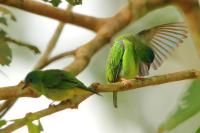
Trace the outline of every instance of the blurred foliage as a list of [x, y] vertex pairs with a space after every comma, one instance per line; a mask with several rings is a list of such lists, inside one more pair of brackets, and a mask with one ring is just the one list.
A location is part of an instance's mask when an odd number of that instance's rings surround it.
[[160, 132], [167, 131], [167, 130], [171, 130], [192, 116], [199, 112], [200, 108], [200, 80], [194, 80], [190, 86], [184, 94], [182, 98], [180, 99], [179, 103], [176, 108], [176, 109], [170, 116], [167, 120], [162, 123], [159, 129]]
[[29, 133], [39, 133], [44, 130], [43, 129], [43, 128], [41, 123], [39, 119], [38, 121], [38, 124], [34, 124], [33, 122], [29, 122], [28, 121], [27, 126]]
[[8, 45], [11, 41], [14, 44], [16, 44], [20, 46], [26, 47], [33, 51], [37, 54], [38, 53], [40, 53], [39, 49], [36, 47], [32, 45], [18, 41], [12, 38], [8, 37], [7, 38], [7, 34], [6, 30], [5, 30], [8, 25], [8, 17], [6, 16], [9, 16], [11, 20], [16, 21], [16, 19], [14, 15], [7, 9], [3, 7], [0, 7], [0, 64], [3, 65], [9, 65], [11, 63], [12, 57], [12, 52], [9, 46]]
[[199, 127], [195, 133], [200, 133], [200, 129]]
[[[54, 6], [56, 7], [60, 5], [62, 2], [61, 0], [42, 0], [49, 3], [50, 3]], [[66, 0], [69, 4], [73, 5], [73, 6], [82, 4], [82, 0]]]
[[5, 120], [0, 120], [0, 127], [1, 127], [7, 124], [7, 121]]
[[8, 25], [7, 22], [8, 21], [6, 16], [10, 16], [10, 17], [13, 21], [17, 21], [16, 20], [14, 16], [10, 11], [3, 7], [0, 7], [0, 25], [1, 23], [0, 32], [0, 45], [1, 43], [0, 48], [0, 64], [3, 65], [9, 65], [11, 61], [12, 56], [11, 54], [11, 50], [8, 45], [4, 38], [5, 38], [7, 33], [6, 32], [3, 28], [3, 26], [7, 26]]

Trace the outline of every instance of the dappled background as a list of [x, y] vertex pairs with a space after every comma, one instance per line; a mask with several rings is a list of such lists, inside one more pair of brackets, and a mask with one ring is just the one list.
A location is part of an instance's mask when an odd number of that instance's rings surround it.
[[[74, 110], [68, 109], [43, 118], [41, 120], [45, 133], [65, 132], [74, 133], [86, 132], [89, 133], [155, 133], [158, 127], [166, 118], [176, 105], [178, 100], [190, 84], [191, 80], [187, 80], [143, 88], [119, 93], [118, 100], [119, 107], [115, 109], [112, 104], [112, 93], [102, 93], [103, 97], [94, 95], [81, 103], [78, 110]], [[54, 32], [58, 22], [52, 19], [35, 15], [18, 10], [9, 8], [16, 16], [18, 22], [10, 22], [8, 31], [10, 36], [20, 39], [35, 45], [43, 52], [51, 36]], [[164, 64], [156, 71], [151, 71], [150, 76], [174, 72], [191, 69], [199, 69], [200, 64], [197, 52], [190, 37], [164, 62]], [[8, 76], [7, 78], [1, 75], [1, 80], [0, 85], [3, 86], [14, 85], [24, 78], [27, 73], [32, 70], [40, 55], [35, 55], [22, 48], [11, 44], [13, 55], [13, 60], [9, 67], [0, 67]], [[54, 56], [61, 51], [71, 50], [91, 40], [95, 35], [95, 33], [85, 29], [66, 24], [65, 28], [53, 53]], [[114, 15], [128, 0], [85, 0], [82, 5], [74, 7], [74, 11], [89, 15], [100, 17], [108, 17]], [[78, 75], [78, 78], [88, 85], [94, 82], [106, 83], [104, 73], [106, 60], [111, 44], [109, 44], [101, 49], [92, 59], [88, 67]], [[52, 102], [44, 97], [36, 98], [21, 98], [18, 101], [8, 113], [5, 117], [5, 119], [10, 119], [22, 117], [25, 113], [37, 111], [48, 106]], [[200, 119], [200, 114], [198, 114], [193, 117], [179, 126], [170, 133], [192, 133], [199, 127]], [[73, 58], [66, 58], [47, 67], [46, 69], [53, 68], [62, 68], [71, 62]], [[17, 133], [27, 132], [26, 126], [14, 132]], [[62, 4], [61, 7], [65, 8], [66, 4]]]

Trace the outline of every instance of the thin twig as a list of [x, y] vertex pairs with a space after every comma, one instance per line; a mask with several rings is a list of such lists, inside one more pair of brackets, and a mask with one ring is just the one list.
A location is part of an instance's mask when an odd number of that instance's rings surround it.
[[19, 40], [9, 37], [5, 37], [5, 39], [4, 37], [5, 41], [15, 44], [21, 46], [26, 47], [33, 51], [33, 52], [37, 54], [40, 53], [40, 50], [35, 46], [25, 42], [23, 42]]
[[16, 99], [9, 99], [11, 100], [6, 100], [2, 105], [1, 103], [0, 108], [4, 110], [1, 110], [0, 113], [1, 111], [0, 118], [1, 120], [2, 118], [10, 109], [15, 103], [16, 101]]
[[62, 58], [70, 56], [74, 56], [75, 54], [75, 50], [71, 50], [73, 51], [67, 51], [54, 56], [50, 58], [44, 63], [37, 68], [40, 69], [41, 69], [45, 67], [53, 62], [54, 62]]

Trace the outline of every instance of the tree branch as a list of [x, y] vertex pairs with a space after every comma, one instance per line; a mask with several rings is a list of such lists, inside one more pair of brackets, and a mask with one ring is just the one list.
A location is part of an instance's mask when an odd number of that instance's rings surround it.
[[[133, 84], [128, 86], [127, 86], [122, 83], [123, 82], [119, 82], [108, 84], [104, 84], [94, 83], [90, 86], [93, 88], [98, 92], [106, 92], [121, 91], [125, 91], [133, 89], [137, 89], [142, 87], [156, 85], [172, 82], [189, 79], [195, 79], [200, 78], [200, 71], [192, 70], [186, 70], [188, 71], [184, 71], [167, 74], [158, 76], [155, 76], [147, 78], [140, 80], [134, 80], [136, 79], [128, 80]], [[18, 85], [14, 86], [0, 88], [0, 100], [13, 99], [13, 98], [22, 97], [31, 97], [35, 98], [40, 97], [33, 91], [34, 89], [30, 86], [24, 89], [21, 88], [25, 85], [24, 84], [23, 82], [20, 82]]]
[[120, 82], [111, 84], [102, 85], [98, 84], [100, 85], [94, 83], [92, 86], [96, 91], [101, 92], [105, 92], [122, 91], [126, 91], [132, 89], [136, 89], [147, 86], [158, 85], [166, 83], [179, 81], [189, 79], [196, 79], [200, 78], [200, 71], [190, 70], [186, 70], [188, 71], [184, 71], [172, 73], [167, 74], [158, 76], [155, 76], [147, 78], [140, 80], [134, 80], [136, 79], [130, 80], [132, 83], [132, 85], [128, 86], [123, 86], [125, 85]]
[[19, 9], [27, 11], [33, 13], [48, 17], [55, 19], [56, 19], [65, 23], [69, 23], [84, 27], [90, 29], [94, 31], [97, 31], [100, 27], [102, 25], [106, 22], [107, 19], [103, 19], [85, 15], [80, 14], [76, 13], [72, 13], [70, 16], [69, 13], [62, 9], [54, 7], [51, 6], [34, 0], [0, 0], [0, 4], [9, 5], [7, 6], [15, 7]]
[[23, 81], [22, 83], [21, 81], [18, 85], [14, 86], [12, 86], [0, 88], [0, 100], [14, 99], [18, 97], [38, 97], [38, 95], [31, 90], [33, 89], [27, 88], [29, 89], [25, 88], [27, 89], [22, 89], [24, 85]]
[[71, 51], [67, 51], [54, 56], [45, 61], [46, 62], [41, 65], [36, 67], [39, 69], [41, 69], [54, 62], [65, 57], [72, 56], [76, 55], [75, 54], [75, 51], [77, 50], [73, 50]]

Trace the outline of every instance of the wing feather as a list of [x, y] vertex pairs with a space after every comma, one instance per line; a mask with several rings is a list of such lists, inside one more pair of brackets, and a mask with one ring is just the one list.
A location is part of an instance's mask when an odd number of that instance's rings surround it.
[[138, 34], [143, 37], [144, 37], [146, 42], [149, 42], [149, 47], [151, 47], [155, 54], [155, 57], [153, 63], [150, 65], [154, 68], [152, 69], [158, 69], [156, 68], [160, 67], [163, 62], [174, 50], [176, 48], [182, 43], [185, 38], [187, 38], [188, 29], [184, 22], [178, 22], [174, 23], [166, 24], [159, 26], [158, 26], [149, 30], [144, 31]]

